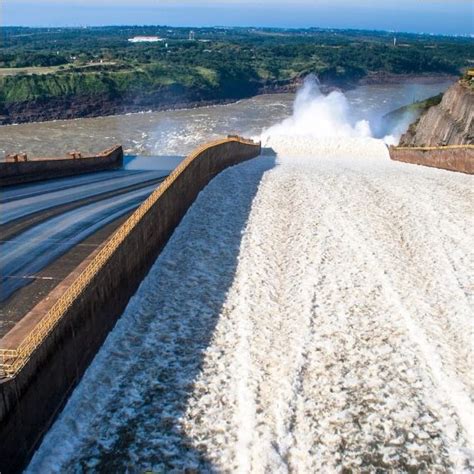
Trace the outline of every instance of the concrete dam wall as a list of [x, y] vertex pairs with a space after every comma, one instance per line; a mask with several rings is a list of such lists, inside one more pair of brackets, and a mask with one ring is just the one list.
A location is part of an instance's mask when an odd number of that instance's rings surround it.
[[216, 174], [230, 166], [258, 156], [262, 150], [259, 144], [236, 137], [230, 137], [201, 147], [185, 159], [173, 172], [109, 239], [83, 262], [0, 341], [0, 470], [3, 474], [18, 472], [24, 467], [94, 356], [167, 241], [199, 193]]
[[421, 165], [465, 173], [470, 174], [474, 174], [474, 145], [462, 145], [458, 146], [430, 147], [390, 147], [389, 152], [392, 160]]
[[0, 162], [0, 186], [6, 186], [69, 176], [85, 173], [116, 169], [122, 167], [123, 163], [123, 151], [122, 146], [115, 146], [96, 155], [83, 157], [78, 153], [73, 153], [72, 156], [60, 158], [43, 158], [27, 159], [25, 154], [19, 155], [7, 156], [6, 162]]

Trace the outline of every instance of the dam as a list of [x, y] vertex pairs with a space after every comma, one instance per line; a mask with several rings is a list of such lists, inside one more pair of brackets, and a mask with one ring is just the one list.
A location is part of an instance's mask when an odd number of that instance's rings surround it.
[[[94, 173], [64, 181], [44, 181], [19, 169], [9, 175], [9, 164], [16, 168], [17, 162], [6, 164], [6, 177], [22, 181], [38, 181], [37, 184], [7, 189], [2, 205], [5, 209], [3, 231], [9, 238], [2, 242], [2, 323], [0, 346], [0, 472], [17, 472], [22, 468], [121, 313], [136, 288], [199, 192], [214, 176], [227, 167], [254, 157], [260, 153], [260, 144], [234, 136], [202, 146], [189, 156], [167, 177], [155, 172], [149, 173], [112, 171], [105, 175]], [[44, 160], [41, 164], [46, 180], [65, 168]], [[73, 158], [65, 166], [75, 168], [79, 159]], [[57, 201], [64, 204], [58, 210]]]
[[[176, 471], [215, 472], [463, 471], [473, 469], [472, 338], [472, 234], [472, 176], [391, 160], [384, 142], [366, 135], [366, 123], [343, 123], [334, 136], [305, 135], [300, 129], [315, 110], [304, 106], [290, 119], [262, 134], [263, 150], [258, 143], [232, 136], [196, 149], [165, 181], [153, 184], [154, 190], [137, 210], [128, 214], [108, 236], [92, 244], [88, 255], [36, 306], [3, 337], [1, 399], [1, 472], [18, 472], [32, 458], [26, 472]], [[53, 210], [38, 198], [39, 214]], [[13, 207], [8, 211], [21, 222], [23, 211]], [[41, 188], [25, 196], [30, 199], [42, 195]], [[34, 325], [35, 331], [21, 331], [25, 323]], [[339, 96], [330, 97], [336, 109]]]
[[384, 144], [374, 139], [347, 139], [346, 143], [282, 138], [271, 141], [277, 156], [264, 155], [223, 171], [201, 192], [142, 283], [34, 457], [26, 472], [65, 472], [139, 469], [144, 471], [251, 472], [324, 472], [374, 470], [459, 472], [472, 468], [472, 353], [471, 348], [472, 282], [468, 268], [472, 263], [472, 208], [472, 176], [392, 161]]

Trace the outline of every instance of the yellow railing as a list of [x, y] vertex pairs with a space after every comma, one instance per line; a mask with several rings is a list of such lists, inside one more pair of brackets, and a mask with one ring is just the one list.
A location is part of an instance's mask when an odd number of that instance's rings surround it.
[[237, 142], [249, 145], [257, 145], [253, 141], [234, 136], [219, 140], [203, 145], [194, 151], [176, 167], [173, 171], [111, 237], [96, 255], [90, 263], [54, 304], [40, 321], [25, 338], [16, 349], [0, 349], [0, 377], [14, 377], [27, 362], [37, 347], [41, 344], [78, 297], [91, 282], [98, 272], [106, 263], [143, 217], [192, 161], [208, 149], [229, 142]]
[[474, 145], [448, 145], [444, 146], [434, 146], [418, 147], [412, 146], [414, 147], [408, 146], [396, 146], [392, 147], [395, 149], [402, 150], [419, 150], [423, 151], [438, 150], [460, 149], [474, 149]]

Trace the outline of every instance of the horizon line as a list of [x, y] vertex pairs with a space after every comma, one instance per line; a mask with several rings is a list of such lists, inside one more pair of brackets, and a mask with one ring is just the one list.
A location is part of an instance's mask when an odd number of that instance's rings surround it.
[[460, 37], [474, 39], [474, 33], [458, 33], [454, 34], [450, 33], [419, 32], [400, 30], [392, 30], [378, 29], [329, 27], [324, 27], [312, 26], [304, 27], [290, 26], [286, 27], [282, 26], [264, 26], [250, 25], [244, 26], [240, 25], [203, 25], [187, 26], [189, 25], [174, 26], [163, 24], [132, 24], [110, 23], [112, 24], [92, 25], [85, 24], [83, 25], [66, 25], [57, 26], [38, 25], [32, 26], [15, 24], [5, 25], [0, 25], [0, 29], [9, 28], [47, 29], [59, 29], [63, 28], [72, 29], [95, 29], [107, 27], [131, 27], [142, 28], [151, 27], [178, 29], [196, 29], [200, 28], [205, 29], [250, 29], [273, 30], [286, 30], [303, 31], [307, 30], [338, 31], [354, 31], [397, 34], [405, 34], [422, 36]]

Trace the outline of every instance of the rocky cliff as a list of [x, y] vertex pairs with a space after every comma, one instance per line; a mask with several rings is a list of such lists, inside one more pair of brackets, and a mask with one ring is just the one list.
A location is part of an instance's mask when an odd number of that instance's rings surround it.
[[466, 81], [459, 81], [447, 90], [439, 104], [430, 108], [422, 115], [418, 121], [411, 125], [407, 132], [401, 137], [400, 146], [433, 146], [456, 145], [474, 144], [474, 91], [471, 80], [471, 85]]

